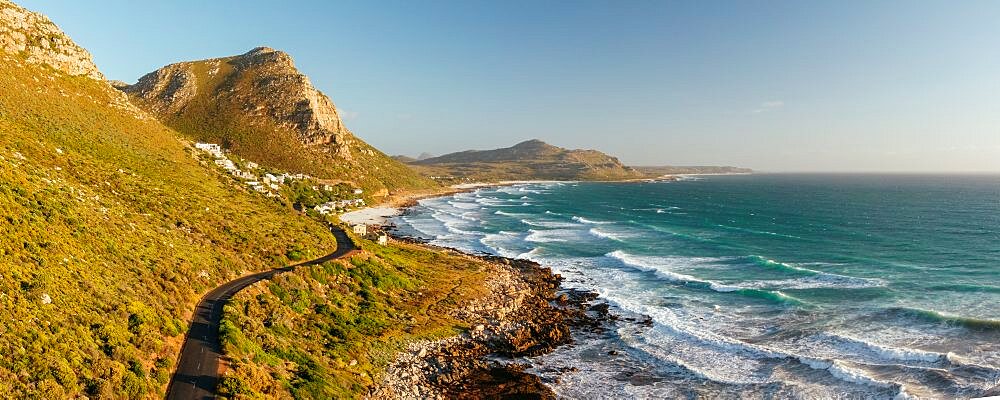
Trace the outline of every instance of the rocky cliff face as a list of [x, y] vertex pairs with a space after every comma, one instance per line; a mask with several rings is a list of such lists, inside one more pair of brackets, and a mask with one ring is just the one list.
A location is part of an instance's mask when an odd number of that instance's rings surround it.
[[162, 122], [196, 140], [217, 143], [234, 153], [272, 168], [309, 174], [316, 177], [353, 182], [373, 192], [396, 188], [431, 187], [434, 183], [380, 152], [356, 137], [345, 127], [337, 109], [329, 98], [314, 87], [308, 78], [298, 71], [291, 57], [284, 52], [265, 47], [258, 47], [242, 55], [170, 64], [142, 77], [133, 85], [115, 84], [117, 88], [127, 93], [134, 104], [156, 116]]
[[104, 77], [93, 62], [90, 53], [70, 40], [57, 26], [44, 15], [29, 11], [7, 0], [0, 0], [0, 51], [14, 55], [23, 55], [28, 63], [48, 65], [55, 69], [74, 76], [86, 76], [103, 81]]
[[273, 125], [295, 131], [303, 144], [311, 146], [331, 146], [336, 153], [345, 158], [351, 158], [351, 153], [347, 147], [353, 142], [351, 133], [345, 128], [336, 108], [329, 98], [315, 88], [307, 77], [299, 72], [289, 54], [266, 47], [259, 47], [238, 56], [172, 64], [144, 76], [134, 85], [123, 87], [124, 91], [132, 96], [154, 113], [169, 116], [195, 111], [199, 97], [210, 97], [212, 102], [231, 110], [237, 110], [246, 122], [263, 125]]

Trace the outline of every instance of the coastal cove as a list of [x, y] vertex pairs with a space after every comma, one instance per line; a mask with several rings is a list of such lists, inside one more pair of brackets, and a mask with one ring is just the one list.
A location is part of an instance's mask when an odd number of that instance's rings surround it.
[[564, 277], [563, 288], [596, 292], [599, 303], [608, 302], [614, 325], [602, 334], [577, 332], [574, 342], [547, 355], [518, 359], [560, 396], [669, 397], [692, 395], [743, 397], [971, 397], [994, 393], [1000, 378], [1000, 317], [990, 305], [1000, 302], [995, 262], [1000, 256], [991, 244], [998, 237], [996, 176], [844, 175], [698, 176], [671, 182], [592, 183], [582, 182], [540, 182], [475, 188], [445, 197], [425, 199], [389, 221], [398, 235], [418, 238], [439, 246], [538, 262]]

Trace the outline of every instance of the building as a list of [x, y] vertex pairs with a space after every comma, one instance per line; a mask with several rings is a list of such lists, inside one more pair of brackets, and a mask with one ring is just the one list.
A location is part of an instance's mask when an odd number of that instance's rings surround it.
[[227, 170], [235, 170], [236, 168], [235, 164], [234, 164], [231, 160], [227, 159], [222, 158], [224, 159], [217, 159], [215, 160], [215, 164]]
[[246, 180], [254, 180], [258, 178], [253, 174], [247, 171], [244, 171], [236, 169], [238, 170], [233, 170], [231, 171], [232, 175], [238, 178]]
[[363, 189], [357, 188], [353, 190], [353, 194], [358, 195], [362, 194], [363, 193]]
[[387, 245], [388, 241], [388, 235], [384, 232], [379, 232], [374, 236], [376, 236], [376, 240], [377, 244], [382, 245]]
[[364, 224], [357, 224], [352, 226], [352, 230], [354, 234], [362, 235], [362, 236], [367, 234], [367, 226]]
[[333, 191], [333, 186], [331, 185], [325, 185], [327, 184], [323, 185], [323, 190], [327, 191], [328, 192]]
[[246, 168], [249, 169], [256, 169], [260, 166], [256, 163], [247, 161], [249, 162], [246, 163]]
[[207, 143], [199, 143], [194, 144], [196, 148], [204, 151], [209, 153], [213, 155], [217, 158], [221, 158], [224, 157], [221, 147], [217, 144]]
[[336, 202], [326, 202], [328, 203], [321, 204], [314, 207], [314, 210], [322, 215], [326, 215], [334, 212], [336, 208]]

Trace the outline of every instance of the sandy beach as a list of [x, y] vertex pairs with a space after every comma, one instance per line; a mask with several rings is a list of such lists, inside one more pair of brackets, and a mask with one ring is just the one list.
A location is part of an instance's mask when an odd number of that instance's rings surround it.
[[375, 206], [345, 213], [339, 216], [340, 220], [348, 224], [385, 225], [388, 219], [401, 213], [402, 209], [397, 207], [387, 206]]

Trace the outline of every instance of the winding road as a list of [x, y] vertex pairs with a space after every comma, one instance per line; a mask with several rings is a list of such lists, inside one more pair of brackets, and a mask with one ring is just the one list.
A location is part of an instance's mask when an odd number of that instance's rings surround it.
[[246, 276], [224, 283], [207, 293], [198, 304], [181, 350], [176, 369], [167, 388], [166, 399], [214, 399], [220, 375], [221, 346], [219, 332], [224, 306], [236, 293], [254, 283], [270, 278], [279, 273], [291, 271], [300, 266], [313, 265], [348, 256], [357, 250], [356, 245], [340, 227], [332, 226], [331, 230], [337, 241], [336, 251], [320, 258], [294, 265], [262, 272]]

